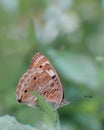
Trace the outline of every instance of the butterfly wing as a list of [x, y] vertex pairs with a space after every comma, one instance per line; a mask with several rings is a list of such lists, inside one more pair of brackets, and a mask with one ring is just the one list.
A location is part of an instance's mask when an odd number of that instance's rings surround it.
[[[30, 66], [30, 69], [34, 69], [35, 68], [43, 70], [42, 77], [42, 79], [44, 75], [47, 75], [45, 79], [43, 80], [45, 80], [47, 84], [43, 84], [46, 86], [50, 86], [48, 87], [46, 88], [50, 88], [46, 90], [47, 95], [46, 98], [51, 101], [51, 102], [56, 100], [56, 102], [61, 103], [63, 98], [63, 88], [61, 82], [57, 73], [54, 68], [50, 62], [45, 56], [40, 53], [38, 53], [32, 58], [32, 62]], [[53, 93], [53, 97], [52, 95]], [[53, 98], [50, 98], [51, 97]]]
[[37, 104], [37, 98], [30, 94], [29, 91], [32, 90], [37, 92], [41, 95], [44, 96], [47, 101], [53, 105], [54, 109], [58, 109], [57, 108], [66, 104], [68, 104], [68, 103], [63, 97], [63, 90], [62, 85], [59, 78], [57, 73], [54, 68], [50, 62], [45, 56], [40, 53], [38, 53], [32, 58], [32, 62], [29, 68], [21, 78], [17, 87], [16, 96], [17, 94], [17, 100], [22, 103], [25, 103], [31, 106], [36, 106]]

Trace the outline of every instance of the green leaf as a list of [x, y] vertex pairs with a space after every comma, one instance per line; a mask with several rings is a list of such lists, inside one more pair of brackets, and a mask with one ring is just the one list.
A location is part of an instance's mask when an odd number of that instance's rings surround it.
[[7, 115], [0, 117], [0, 130], [36, 130], [38, 129], [34, 128], [29, 125], [23, 125], [18, 122], [17, 121], [15, 118], [16, 117], [12, 117], [8, 115]]
[[32, 92], [38, 99], [38, 106], [42, 114], [44, 122], [45, 122], [46, 126], [49, 126], [47, 127], [53, 130], [60, 130], [60, 124], [59, 117], [57, 111], [53, 109], [52, 105], [47, 102], [44, 98], [37, 93], [36, 92]]

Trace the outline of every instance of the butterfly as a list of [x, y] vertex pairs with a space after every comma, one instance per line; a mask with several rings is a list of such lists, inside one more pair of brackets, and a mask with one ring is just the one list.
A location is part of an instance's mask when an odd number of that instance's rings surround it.
[[39, 95], [43, 96], [46, 100], [48, 102], [52, 105], [54, 109], [56, 109], [60, 107], [68, 104], [69, 102], [66, 100], [64, 98], [63, 86], [62, 85], [59, 77], [57, 73], [52, 65], [48, 59], [42, 54], [38, 52], [32, 59], [32, 60], [31, 64], [29, 68], [23, 75], [20, 79], [18, 84], [17, 87], [16, 93], [17, 101], [20, 103], [24, 103], [30, 106], [36, 106], [38, 105], [38, 101], [37, 97], [30, 93], [30, 91], [34, 91], [38, 93]]

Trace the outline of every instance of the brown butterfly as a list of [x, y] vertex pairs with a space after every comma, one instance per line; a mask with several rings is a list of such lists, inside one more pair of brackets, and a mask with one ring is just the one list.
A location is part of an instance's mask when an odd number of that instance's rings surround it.
[[52, 105], [54, 109], [56, 109], [64, 105], [67, 105], [69, 102], [64, 99], [64, 97], [63, 88], [58, 75], [54, 68], [50, 62], [45, 56], [40, 53], [38, 53], [32, 58], [32, 62], [29, 68], [24, 74], [19, 81], [17, 88], [16, 94], [18, 102], [28, 104], [30, 106], [37, 106], [38, 104], [37, 100], [38, 101], [37, 97], [36, 97], [30, 93], [30, 91], [34, 91], [41, 95], [42, 96]]

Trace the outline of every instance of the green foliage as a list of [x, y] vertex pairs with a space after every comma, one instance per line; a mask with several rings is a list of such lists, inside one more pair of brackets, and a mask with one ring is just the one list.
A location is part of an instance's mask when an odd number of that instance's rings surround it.
[[32, 93], [38, 98], [38, 106], [42, 114], [42, 116], [46, 126], [47, 126], [47, 129], [58, 130], [60, 130], [60, 123], [57, 111], [53, 109], [53, 107], [47, 102], [46, 102], [44, 98], [37, 93], [33, 93], [35, 92]]
[[[2, 0], [0, 2], [0, 115], [9, 114], [15, 116], [17, 119], [26, 124], [28, 123], [33, 125], [37, 125], [41, 120], [41, 115], [39, 109], [33, 109], [23, 105], [17, 103], [15, 93], [17, 84], [21, 76], [28, 68], [32, 57], [35, 53], [39, 51], [48, 57], [54, 66], [58, 73], [64, 87], [65, 97], [70, 100], [74, 99], [76, 101], [67, 106], [58, 110], [61, 122], [61, 125], [68, 129], [83, 130], [103, 130], [104, 124], [104, 63], [104, 16], [103, 18], [104, 10], [104, 4], [103, 0], [80, 0], [76, 1], [70, 0], [43, 1], [39, 0], [17, 0], [7, 3]], [[85, 99], [82, 97], [91, 95], [93, 99]], [[84, 100], [78, 100], [80, 96]], [[31, 121], [29, 118], [26, 117], [31, 117]]]
[[29, 130], [38, 130], [34, 128], [29, 125], [23, 125], [18, 122], [14, 117], [7, 115], [0, 117], [0, 130], [24, 130], [22, 129]]

